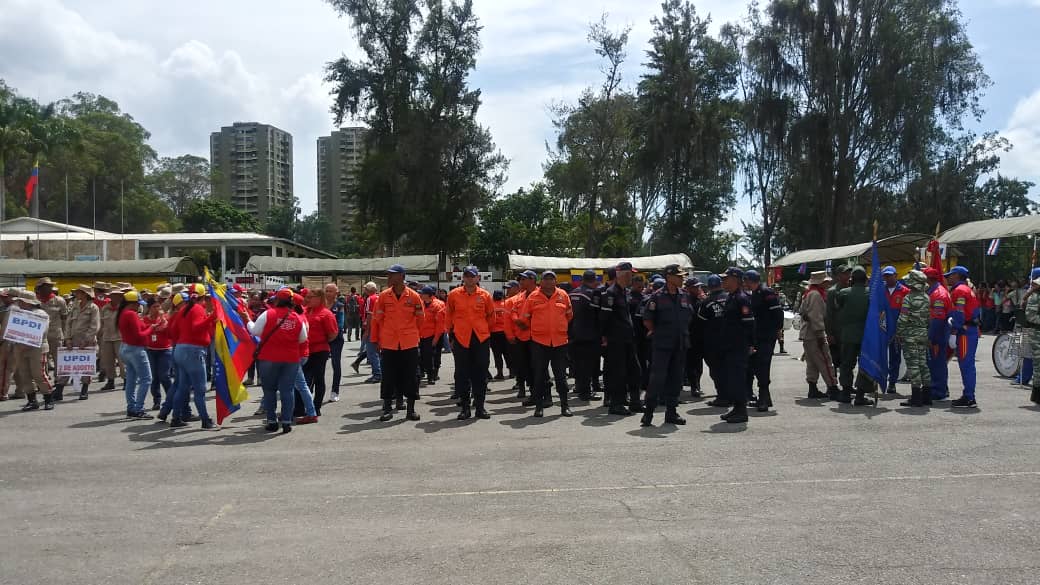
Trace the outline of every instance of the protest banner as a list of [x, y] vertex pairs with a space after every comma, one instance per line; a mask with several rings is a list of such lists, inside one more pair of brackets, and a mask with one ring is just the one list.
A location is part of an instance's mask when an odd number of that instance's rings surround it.
[[3, 340], [33, 347], [41, 347], [46, 335], [49, 323], [49, 317], [45, 314], [41, 314], [23, 310], [12, 306], [9, 310], [8, 323], [3, 336]]
[[96, 375], [96, 367], [97, 352], [96, 348], [74, 348], [70, 349], [62, 348], [57, 351], [57, 366], [56, 377], [71, 376], [74, 380], [85, 376], [90, 377]]

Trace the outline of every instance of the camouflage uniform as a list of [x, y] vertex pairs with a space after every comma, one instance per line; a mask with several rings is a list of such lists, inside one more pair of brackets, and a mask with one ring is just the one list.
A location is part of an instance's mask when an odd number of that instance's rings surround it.
[[897, 326], [912, 392], [910, 400], [900, 405], [918, 407], [931, 402], [930, 394], [926, 390], [931, 384], [929, 369], [927, 364], [929, 343], [928, 336], [930, 313], [930, 299], [927, 291], [927, 279], [923, 272], [913, 270], [903, 279], [911, 291], [903, 300], [898, 319]]
[[[1031, 348], [1034, 359], [1040, 358], [1040, 278], [1033, 281], [1031, 289], [1027, 294], [1025, 303], [1026, 331], [1028, 335]], [[1040, 403], [1040, 374], [1035, 373], [1032, 377], [1032, 385], [1031, 402]]]

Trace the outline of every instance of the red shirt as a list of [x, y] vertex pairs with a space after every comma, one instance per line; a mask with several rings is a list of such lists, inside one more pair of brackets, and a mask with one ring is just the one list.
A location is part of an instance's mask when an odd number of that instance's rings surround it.
[[508, 319], [509, 313], [509, 309], [506, 308], [505, 300], [501, 300], [499, 301], [493, 301], [493, 307], [494, 315], [490, 330], [492, 333], [499, 332], [505, 333], [506, 329], [506, 322]]
[[[977, 326], [979, 321], [980, 311], [978, 300], [973, 290], [969, 287], [967, 283], [961, 282], [952, 288], [950, 296], [952, 303], [951, 317], [953, 318], [953, 324], [955, 328], [961, 328], [967, 326]], [[960, 313], [957, 315], [952, 313]]]
[[217, 317], [216, 312], [207, 315], [204, 307], [197, 303], [189, 307], [183, 308], [178, 312], [175, 329], [171, 333], [172, 339], [175, 344], [185, 344], [208, 347], [211, 343]]
[[252, 333], [259, 336], [261, 345], [258, 360], [282, 363], [295, 363], [301, 360], [301, 345], [307, 340], [303, 319], [294, 312], [285, 307], [272, 307], [261, 315], [255, 325], [263, 328], [259, 332], [251, 328]]
[[123, 345], [138, 347], [145, 347], [152, 329], [144, 323], [132, 305], [125, 307], [119, 315], [118, 326], [121, 336]]
[[930, 318], [933, 320], [939, 320], [946, 321], [952, 308], [952, 305], [949, 293], [943, 284], [938, 284], [933, 291], [929, 293], [930, 301]]
[[306, 317], [308, 324], [308, 337], [309, 353], [327, 352], [331, 351], [329, 340], [330, 336], [335, 337], [338, 333], [338, 324], [335, 317], [328, 308], [321, 306], [316, 309], [308, 308], [306, 311]]
[[547, 297], [539, 287], [529, 295], [521, 309], [521, 318], [529, 325], [533, 342], [553, 348], [568, 344], [568, 325], [573, 316], [572, 308], [569, 295], [563, 289], [555, 288]]
[[154, 350], [167, 350], [172, 348], [172, 340], [170, 334], [169, 321], [165, 314], [161, 314], [158, 318], [154, 319], [149, 316], [145, 316], [142, 320], [146, 325], [154, 326], [148, 337], [146, 348]]

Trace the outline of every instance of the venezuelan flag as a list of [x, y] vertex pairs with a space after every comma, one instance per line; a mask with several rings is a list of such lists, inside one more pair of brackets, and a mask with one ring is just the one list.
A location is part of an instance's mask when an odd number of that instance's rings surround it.
[[213, 377], [216, 393], [217, 423], [221, 424], [225, 418], [239, 409], [242, 402], [248, 400], [249, 396], [242, 382], [243, 378], [252, 364], [256, 341], [249, 333], [244, 322], [238, 313], [240, 301], [228, 293], [227, 286], [214, 280], [207, 268], [205, 275], [207, 287], [213, 299], [214, 310], [217, 314], [217, 322], [214, 337], [214, 348], [216, 356]]
[[33, 195], [38, 184], [39, 168], [38, 159], [35, 159], [31, 175], [25, 186], [26, 203], [27, 207], [31, 202]]

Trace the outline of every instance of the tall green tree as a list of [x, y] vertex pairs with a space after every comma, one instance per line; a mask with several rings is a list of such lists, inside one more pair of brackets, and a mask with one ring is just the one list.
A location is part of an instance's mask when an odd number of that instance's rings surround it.
[[185, 232], [208, 232], [212, 233], [225, 232], [260, 232], [260, 224], [248, 213], [235, 208], [230, 203], [221, 199], [211, 198], [193, 201], [181, 217], [181, 229]]
[[272, 207], [268, 211], [267, 217], [263, 225], [263, 233], [272, 236], [292, 240], [296, 237], [299, 219], [301, 211], [298, 199], [294, 197], [291, 203]]
[[581, 238], [574, 239], [575, 231], [565, 218], [543, 184], [535, 184], [529, 189], [521, 189], [491, 203], [480, 212], [478, 224], [474, 226], [470, 249], [470, 259], [480, 267], [507, 266], [507, 255], [511, 253], [528, 255], [567, 256], [575, 252], [580, 245]]
[[365, 58], [357, 62], [344, 57], [328, 64], [326, 80], [333, 84], [334, 103], [332, 110], [337, 125], [349, 114], [368, 123], [367, 153], [358, 175], [359, 235], [376, 234], [375, 244], [390, 252], [438, 250], [451, 253], [466, 247], [468, 228], [474, 221], [474, 211], [483, 207], [502, 184], [506, 161], [495, 148], [489, 132], [475, 120], [481, 103], [480, 91], [469, 87], [469, 76], [476, 64], [481, 26], [473, 12], [472, 1], [412, 0], [328, 0], [337, 11], [350, 18]]
[[191, 202], [209, 197], [211, 190], [211, 169], [208, 159], [192, 155], [184, 155], [176, 157], [162, 157], [146, 177], [149, 191], [162, 201], [178, 216], [185, 212]]

